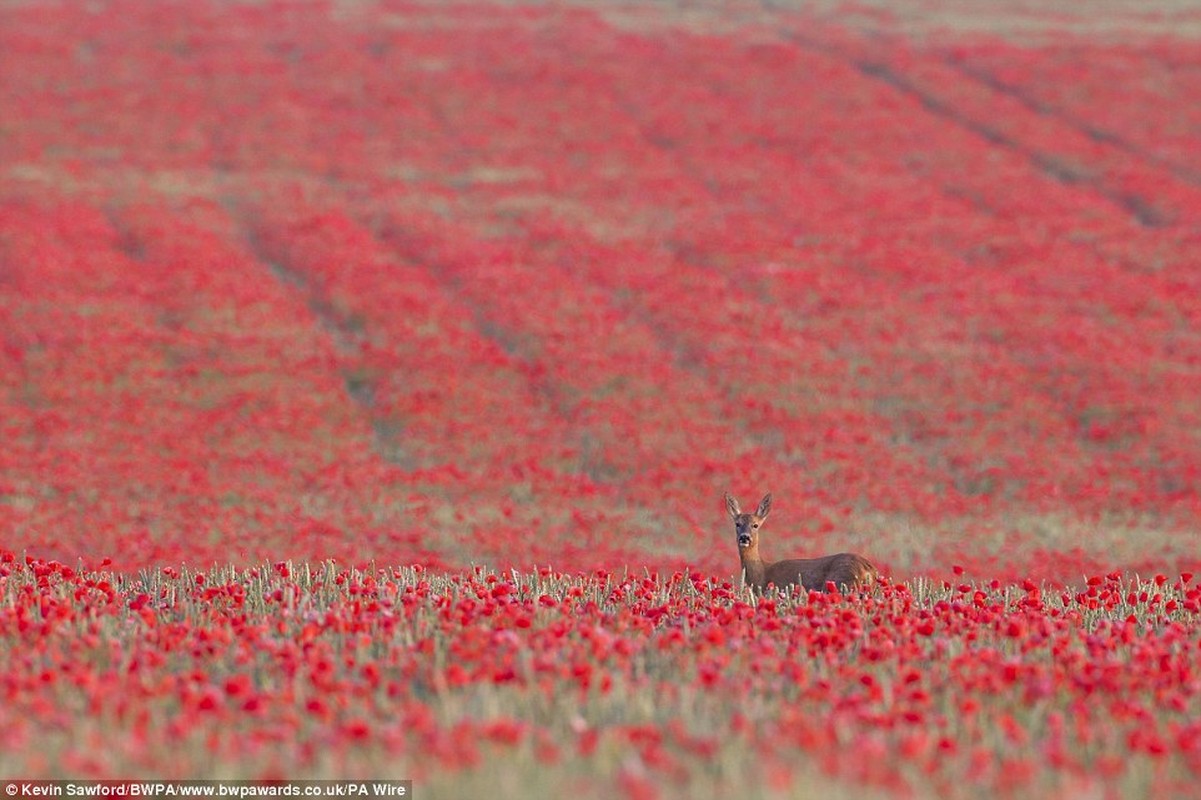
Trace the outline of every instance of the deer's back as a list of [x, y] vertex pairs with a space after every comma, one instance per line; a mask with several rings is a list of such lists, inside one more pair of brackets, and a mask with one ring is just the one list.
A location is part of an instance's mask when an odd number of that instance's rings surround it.
[[825, 591], [827, 583], [831, 582], [842, 590], [855, 590], [868, 588], [875, 582], [877, 572], [873, 565], [861, 556], [851, 553], [842, 553], [813, 559], [789, 559], [772, 564], [765, 570], [765, 583], [773, 583], [778, 587], [784, 587], [799, 582], [805, 589]]

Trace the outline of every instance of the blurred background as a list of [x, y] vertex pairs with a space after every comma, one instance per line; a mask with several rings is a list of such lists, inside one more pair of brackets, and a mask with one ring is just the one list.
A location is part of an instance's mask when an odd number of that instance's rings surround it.
[[1201, 567], [1196, 535], [1201, 518], [1201, 47], [1201, 8], [1186, 2], [511, 2], [67, 2], [0, 0], [0, 532], [17, 553], [122, 567], [333, 557], [347, 563], [672, 571], [688, 566], [733, 577], [738, 561], [720, 496], [730, 490], [748, 507], [769, 490], [776, 500], [762, 548], [768, 558], [858, 550], [900, 578], [963, 566], [972, 576], [1065, 579], [1118, 567], [1154, 572]]

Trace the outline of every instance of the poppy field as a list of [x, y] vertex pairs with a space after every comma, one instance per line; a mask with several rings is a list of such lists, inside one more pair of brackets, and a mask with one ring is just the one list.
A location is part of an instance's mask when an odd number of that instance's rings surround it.
[[[1040, 10], [1023, 3], [562, 2], [0, 0], [0, 778], [412, 778], [417, 796], [780, 797], [1171, 796], [1201, 777], [1201, 422], [1201, 15], [1186, 4], [1085, 3]], [[761, 545], [767, 559], [861, 552], [885, 575], [870, 593], [752, 592], [741, 586], [725, 491], [751, 506], [769, 490], [776, 499]]]

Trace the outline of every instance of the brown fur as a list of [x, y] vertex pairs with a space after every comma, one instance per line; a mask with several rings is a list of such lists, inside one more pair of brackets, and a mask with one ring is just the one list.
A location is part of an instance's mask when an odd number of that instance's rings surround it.
[[727, 509], [734, 521], [737, 538], [749, 538], [749, 543], [738, 542], [744, 580], [759, 594], [770, 584], [782, 589], [798, 583], [805, 589], [824, 591], [831, 582], [842, 591], [859, 591], [871, 587], [879, 576], [873, 565], [863, 557], [852, 553], [843, 553], [810, 559], [788, 559], [770, 563], [764, 562], [759, 552], [759, 528], [770, 511], [771, 495], [766, 495], [752, 515], [742, 513], [736, 500], [727, 493], [726, 498]]

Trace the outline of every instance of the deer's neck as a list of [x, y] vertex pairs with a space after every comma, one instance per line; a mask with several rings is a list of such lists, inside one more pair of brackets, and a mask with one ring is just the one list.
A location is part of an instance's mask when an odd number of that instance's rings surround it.
[[760, 556], [757, 546], [740, 550], [740, 556], [744, 579], [747, 584], [760, 589], [764, 586], [766, 566]]

